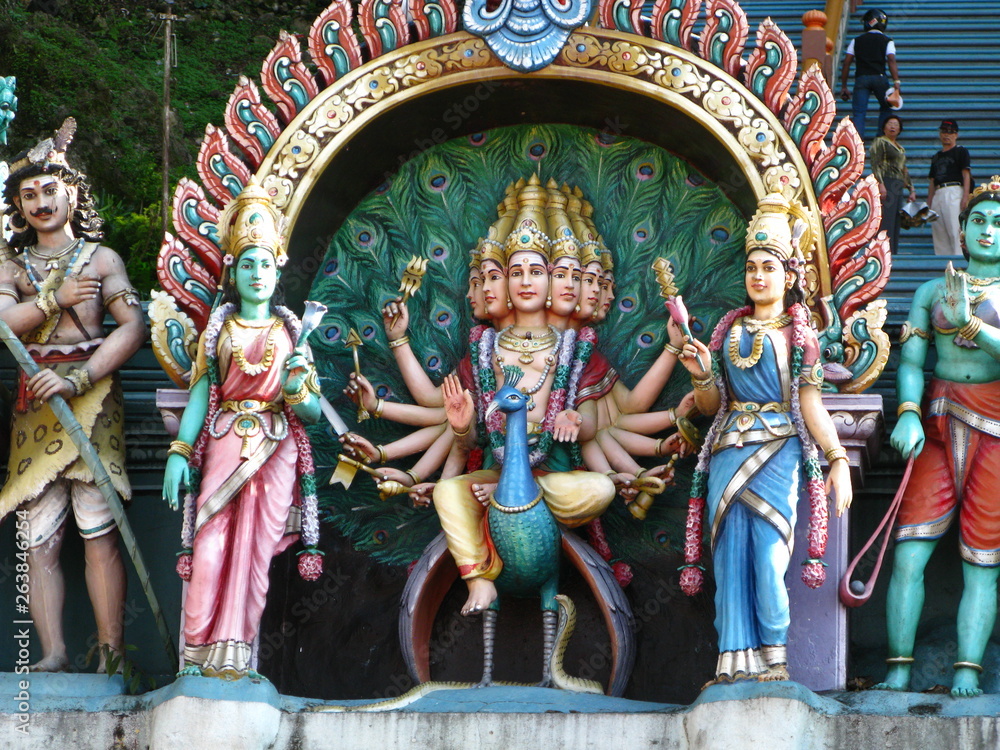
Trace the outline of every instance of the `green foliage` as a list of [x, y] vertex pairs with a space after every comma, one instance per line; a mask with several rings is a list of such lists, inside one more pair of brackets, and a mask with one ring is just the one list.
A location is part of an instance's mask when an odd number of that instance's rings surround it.
[[120, 673], [123, 679], [126, 693], [130, 695], [135, 695], [148, 690], [155, 690], [157, 686], [155, 679], [146, 674], [129, 658], [128, 653], [139, 649], [133, 644], [126, 644], [123, 651], [115, 651], [108, 644], [100, 643], [91, 648], [86, 657], [86, 663], [89, 667], [91, 659], [96, 655], [103, 661], [104, 671], [109, 678]]
[[[503, 128], [443, 143], [410, 160], [388, 181], [359, 203], [334, 237], [308, 297], [329, 306], [324, 325], [311, 340], [329, 398], [340, 393], [353, 366], [344, 338], [353, 326], [366, 343], [360, 352], [362, 367], [380, 397], [412, 402], [385, 341], [379, 311], [395, 295], [404, 267], [412, 254], [431, 259], [421, 288], [410, 304], [410, 337], [413, 349], [433, 379], [440, 381], [468, 351], [469, 314], [466, 300], [468, 252], [497, 218], [497, 206], [508, 184], [532, 174], [579, 187], [595, 208], [594, 219], [615, 260], [617, 299], [606, 321], [598, 327], [600, 349], [630, 387], [648, 369], [666, 341], [666, 316], [651, 267], [658, 256], [672, 260], [688, 307], [700, 320], [695, 332], [703, 337], [724, 311], [740, 305], [745, 221], [721, 191], [679, 158], [650, 143], [571, 126], [551, 125]], [[439, 528], [434, 513], [411, 508], [406, 495], [381, 502], [369, 477], [359, 474], [348, 493], [339, 488], [320, 490], [329, 519], [357, 545], [382, 561], [403, 564], [415, 559]], [[637, 522], [619, 503], [609, 512], [608, 535], [616, 552], [633, 559], [683, 544], [685, 488], [677, 486], [658, 499], [644, 524]], [[324, 430], [313, 430], [313, 446], [320, 469], [332, 469], [339, 446]], [[379, 419], [362, 423], [359, 431], [374, 442], [388, 442], [410, 431]], [[691, 383], [679, 366], [660, 398], [657, 409], [676, 405]], [[355, 411], [342, 398], [340, 413], [348, 417]]]
[[[0, 0], [0, 73], [18, 76], [19, 112], [0, 157], [7, 159], [52, 133], [67, 116], [77, 117], [79, 129], [70, 153], [71, 162], [87, 174], [95, 192], [103, 197], [102, 214], [107, 226], [107, 244], [126, 257], [133, 284], [145, 295], [155, 284], [155, 257], [160, 247], [158, 207], [161, 200], [162, 162], [163, 27], [157, 16], [166, 9], [162, 0], [62, 0], [44, 5], [51, 12], [30, 12], [26, 1]], [[275, 2], [271, 0], [177, 0], [172, 11], [185, 19], [175, 25], [177, 62], [172, 72], [170, 163], [170, 188], [183, 176], [196, 178], [195, 160], [207, 122], [222, 126], [225, 105], [241, 74], [258, 79], [262, 60], [273, 46], [281, 29], [303, 33], [329, 2]]]

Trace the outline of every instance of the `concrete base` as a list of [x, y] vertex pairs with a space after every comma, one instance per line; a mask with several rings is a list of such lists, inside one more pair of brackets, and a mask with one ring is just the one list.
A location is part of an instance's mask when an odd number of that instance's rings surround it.
[[[43, 686], [31, 693], [31, 712], [25, 725], [5, 700], [0, 729], [0, 742], [24, 750], [50, 750], [55, 747], [94, 748], [329, 748], [365, 750], [382, 747], [406, 747], [445, 750], [563, 747], [576, 749], [737, 747], [762, 750], [825, 749], [856, 747], [905, 748], [928, 747], [996, 748], [1000, 743], [1000, 694], [960, 700], [940, 695], [868, 692], [815, 694], [798, 683], [744, 683], [707, 688], [692, 706], [673, 706], [531, 688], [437, 691], [400, 710], [374, 713], [357, 711], [364, 701], [345, 701], [333, 712], [315, 711], [334, 703], [279, 696], [270, 684], [188, 677], [140, 697], [111, 694], [52, 698]], [[0, 680], [5, 698], [18, 683], [5, 674]], [[91, 691], [95, 685], [81, 685], [74, 693]]]

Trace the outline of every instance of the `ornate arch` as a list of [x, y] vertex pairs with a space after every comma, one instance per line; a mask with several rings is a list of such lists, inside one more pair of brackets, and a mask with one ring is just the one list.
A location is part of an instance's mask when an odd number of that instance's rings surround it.
[[723, 146], [725, 162], [737, 167], [729, 188], [746, 208], [770, 190], [778, 190], [804, 204], [815, 219], [814, 243], [806, 250], [809, 299], [833, 375], [841, 392], [861, 392], [878, 378], [888, 357], [884, 302], [877, 299], [889, 276], [888, 240], [878, 232], [882, 212], [874, 178], [862, 178], [864, 148], [851, 122], [845, 118], [834, 130], [835, 101], [817, 66], [796, 77], [797, 57], [791, 41], [768, 19], [759, 25], [755, 50], [744, 58], [748, 27], [746, 15], [734, 0], [656, 0], [650, 23], [642, 18], [640, 0], [600, 0], [597, 26], [575, 30], [550, 65], [528, 73], [517, 72], [500, 63], [482, 39], [456, 30], [458, 13], [451, 1], [363, 0], [355, 15], [348, 0], [335, 0], [313, 23], [307, 42], [312, 68], [303, 60], [300, 40], [284, 32], [262, 65], [261, 84], [278, 113], [264, 105], [257, 83], [242, 76], [225, 109], [225, 129], [208, 125], [197, 163], [201, 183], [182, 179], [174, 193], [173, 218], [176, 235], [166, 234], [157, 265], [163, 293], [153, 292], [154, 349], [164, 369], [181, 386], [190, 368], [197, 332], [204, 327], [222, 268], [216, 226], [220, 210], [255, 174], [292, 221], [292, 241], [311, 192], [338, 157], [388, 114], [406, 114], [422, 99], [446, 100], [489, 82], [525, 88], [571, 84], [641, 101], [654, 110], [667, 109], [695, 123], [705, 141]]

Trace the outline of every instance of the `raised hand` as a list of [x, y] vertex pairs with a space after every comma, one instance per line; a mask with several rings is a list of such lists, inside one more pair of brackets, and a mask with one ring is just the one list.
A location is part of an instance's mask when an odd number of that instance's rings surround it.
[[679, 358], [682, 365], [688, 370], [690, 374], [699, 379], [707, 378], [712, 374], [710, 369], [706, 370], [706, 366], [710, 368], [711, 354], [707, 345], [695, 338], [687, 338], [682, 348], [682, 352]]
[[468, 432], [472, 425], [475, 413], [475, 408], [472, 397], [469, 391], [463, 388], [459, 377], [453, 373], [446, 376], [442, 386], [442, 394], [445, 408], [449, 423], [453, 431], [460, 435]]
[[299, 392], [305, 379], [308, 375], [310, 369], [312, 365], [307, 358], [301, 353], [294, 353], [286, 359], [284, 375], [283, 389], [286, 394], [295, 394]]
[[960, 328], [968, 324], [972, 317], [971, 302], [968, 290], [967, 278], [964, 274], [957, 271], [949, 260], [945, 273], [945, 292], [941, 304], [943, 313], [953, 326]]
[[364, 407], [367, 411], [371, 412], [375, 411], [377, 404], [377, 398], [373, 387], [368, 379], [355, 373], [351, 373], [347, 386], [344, 390], [345, 395], [356, 405]]
[[382, 311], [384, 329], [390, 342], [401, 338], [406, 335], [409, 319], [408, 306], [398, 296], [396, 299], [389, 302], [385, 305]]

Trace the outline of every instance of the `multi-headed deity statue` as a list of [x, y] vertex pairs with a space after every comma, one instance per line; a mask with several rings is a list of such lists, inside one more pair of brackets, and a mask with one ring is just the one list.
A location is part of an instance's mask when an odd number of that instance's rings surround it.
[[[87, 585], [96, 618], [98, 642], [118, 651], [122, 646], [126, 574], [119, 550], [119, 536], [112, 512], [73, 442], [68, 438], [47, 401], [56, 394], [66, 398], [89, 439], [96, 446], [117, 492], [127, 499], [131, 493], [125, 470], [123, 395], [115, 372], [139, 349], [147, 334], [138, 295], [130, 284], [121, 257], [100, 243], [102, 222], [95, 210], [86, 177], [68, 164], [66, 154], [77, 124], [68, 118], [57, 134], [14, 158], [4, 193], [15, 256], [0, 266], [0, 316], [18, 335], [42, 370], [32, 378], [20, 375], [14, 409], [8, 480], [0, 495], [0, 514], [22, 509], [29, 519], [30, 610], [42, 648], [42, 659], [31, 668], [40, 671], [61, 671], [69, 666], [62, 626], [64, 583], [59, 558], [67, 516], [71, 509], [84, 542]], [[117, 325], [109, 332], [104, 327], [105, 313], [110, 314]]]
[[[701, 514], [706, 505], [716, 581], [716, 624], [719, 652], [715, 682], [728, 682], [739, 679], [788, 680], [786, 638], [791, 618], [784, 578], [791, 556], [799, 494], [807, 494], [811, 504], [809, 557], [804, 564], [803, 580], [813, 588], [823, 583], [824, 573], [820, 557], [825, 547], [828, 493], [835, 497], [838, 516], [853, 500], [846, 450], [841, 446], [834, 425], [821, 400], [823, 376], [817, 335], [810, 325], [802, 287], [800, 244], [805, 244], [806, 221], [792, 225], [793, 208], [779, 193], [764, 197], [747, 230], [744, 280], [749, 304], [723, 316], [707, 345], [691, 337], [684, 345], [681, 361], [691, 374], [699, 411], [716, 415], [701, 452], [693, 484], [682, 586], [689, 595], [700, 589]], [[824, 486], [815, 443], [824, 450], [831, 473]]]
[[278, 281], [287, 258], [283, 218], [262, 189], [252, 180], [237, 198], [229, 203], [219, 222], [225, 269], [221, 285], [222, 303], [214, 310], [200, 339], [190, 382], [189, 402], [181, 419], [177, 439], [170, 444], [162, 497], [177, 510], [182, 482], [190, 489], [184, 503], [183, 544], [178, 573], [189, 582], [184, 603], [184, 676], [261, 677], [251, 666], [251, 652], [265, 604], [270, 560], [301, 537], [307, 548], [299, 557], [299, 573], [309, 581], [319, 576], [318, 520], [311, 450], [303, 423], [315, 423], [320, 415], [318, 379], [296, 315], [280, 304]]
[[[908, 319], [901, 335], [902, 351], [897, 380], [899, 421], [891, 436], [892, 446], [915, 462], [896, 518], [894, 567], [888, 591], [887, 614], [889, 649], [888, 674], [880, 689], [908, 690], [916, 633], [924, 598], [923, 572], [938, 541], [957, 519], [964, 586], [958, 613], [958, 646], [952, 693], [953, 697], [978, 696], [983, 657], [996, 617], [998, 575], [1000, 571], [1000, 526], [997, 522], [996, 480], [1000, 473], [1000, 231], [1000, 175], [974, 190], [961, 219], [966, 269], [957, 271], [949, 264], [943, 277], [927, 282], [916, 290]], [[932, 341], [937, 355], [932, 379], [925, 386], [924, 367]]]
[[[404, 486], [417, 502], [434, 503], [451, 552], [470, 593], [461, 611], [466, 615], [496, 609], [497, 580], [506, 565], [483, 520], [488, 510], [501, 505], [497, 484], [506, 468], [506, 426], [503, 407], [490, 409], [500, 383], [514, 379], [525, 398], [528, 477], [533, 476], [540, 491], [524, 507], [542, 501], [564, 526], [578, 527], [599, 517], [620, 490], [628, 503], [642, 490], [660, 492], [673, 476], [669, 464], [644, 471], [631, 455], [668, 456], [680, 450], [680, 440], [645, 437], [675, 425], [677, 410], [645, 415], [664, 387], [677, 360], [684, 337], [675, 323], [669, 326], [670, 343], [632, 391], [597, 349], [597, 337], [590, 324], [604, 319], [615, 297], [612, 255], [594, 228], [593, 209], [579, 190], [532, 178], [509, 186], [494, 223], [471, 255], [468, 297], [474, 316], [483, 322], [470, 331], [470, 352], [439, 388], [433, 384], [408, 343], [408, 309], [401, 301], [390, 302], [382, 312], [390, 347], [416, 406], [380, 400], [366, 379], [353, 375], [347, 390], [365, 412], [422, 428], [388, 446], [376, 446], [355, 433], [343, 438], [347, 449], [365, 460], [381, 463], [427, 449], [411, 471], [379, 468], [380, 479]], [[444, 466], [436, 483], [422, 481]], [[546, 619], [546, 628], [555, 629], [555, 619]], [[686, 396], [685, 407], [690, 411], [694, 399]]]

